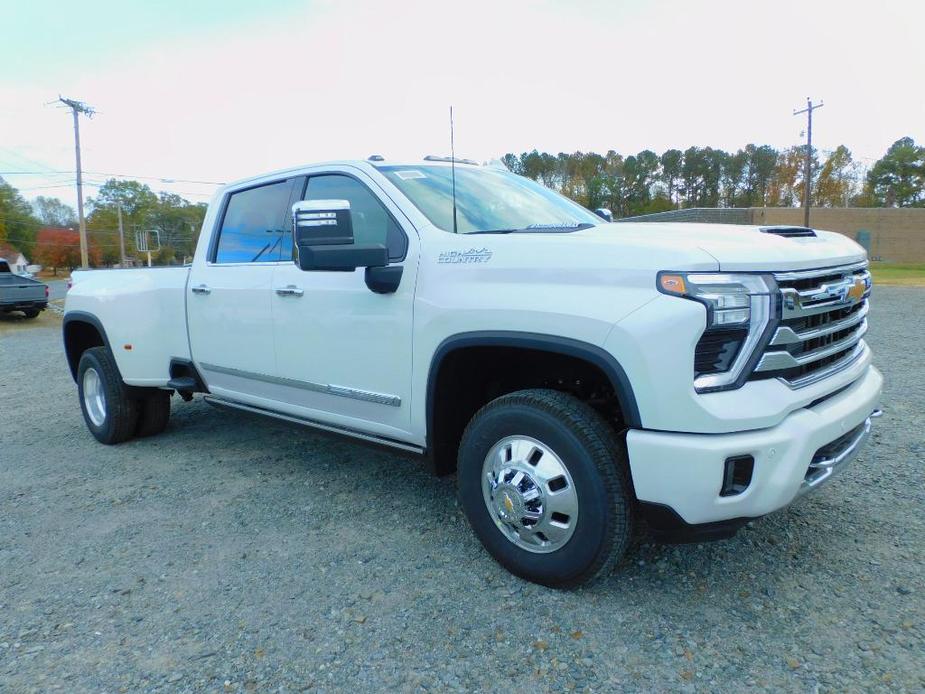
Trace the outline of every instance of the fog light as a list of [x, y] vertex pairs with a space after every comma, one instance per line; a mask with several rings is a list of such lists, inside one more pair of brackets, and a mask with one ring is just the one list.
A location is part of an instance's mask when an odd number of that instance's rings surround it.
[[744, 455], [727, 458], [725, 462], [723, 482], [719, 496], [732, 496], [740, 494], [745, 491], [751, 482], [754, 468], [754, 458], [750, 455]]

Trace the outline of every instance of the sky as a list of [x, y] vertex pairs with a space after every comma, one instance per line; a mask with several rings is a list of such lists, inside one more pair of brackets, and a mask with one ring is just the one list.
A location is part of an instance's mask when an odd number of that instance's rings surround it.
[[454, 105], [456, 155], [484, 161], [527, 150], [633, 153], [694, 145], [735, 150], [750, 142], [783, 148], [801, 143], [806, 117], [792, 115], [810, 97], [826, 105], [814, 114], [814, 144], [825, 151], [845, 143], [868, 166], [897, 138], [907, 135], [925, 143], [925, 55], [921, 42], [925, 4], [919, 0], [865, 2], [816, 0], [651, 0], [467, 0], [463, 2], [324, 0], [191, 0], [62, 2], [0, 0], [0, 174], [28, 198], [47, 194], [75, 204], [73, 133], [70, 112], [50, 104], [60, 95], [85, 101], [98, 111], [91, 119], [81, 118], [81, 144], [89, 198], [110, 174], [121, 174], [200, 202], [208, 199], [217, 184], [300, 163], [381, 155], [404, 160], [449, 152], [448, 106]]

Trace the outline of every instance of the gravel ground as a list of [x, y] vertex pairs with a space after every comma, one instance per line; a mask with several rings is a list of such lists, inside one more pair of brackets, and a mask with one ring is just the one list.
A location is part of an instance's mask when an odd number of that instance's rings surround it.
[[278, 424], [216, 411], [200, 401], [175, 404], [170, 426], [164, 435], [111, 448], [96, 444], [84, 426], [61, 349], [59, 318], [47, 312], [36, 322], [0, 318], [0, 691], [293, 691], [310, 690], [705, 691], [922, 691], [925, 687], [925, 493], [921, 474], [925, 451], [925, 355], [920, 347], [925, 315], [925, 290], [883, 287], [876, 290], [870, 339], [887, 379], [883, 417], [865, 453], [837, 481], [786, 510], [755, 522], [729, 542], [682, 546], [645, 545], [612, 576], [576, 592], [557, 592], [520, 581], [496, 566], [471, 535], [456, 503], [454, 480], [433, 478], [422, 462]]

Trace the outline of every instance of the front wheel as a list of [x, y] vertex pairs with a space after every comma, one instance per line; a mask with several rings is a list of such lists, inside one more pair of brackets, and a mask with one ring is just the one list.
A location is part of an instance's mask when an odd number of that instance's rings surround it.
[[565, 393], [548, 390], [525, 390], [503, 396], [486, 405], [473, 417], [464, 434], [459, 449], [458, 481], [461, 504], [475, 533], [495, 559], [513, 573], [528, 580], [553, 587], [572, 587], [590, 580], [607, 571], [625, 552], [631, 541], [634, 524], [634, 503], [624, 445], [610, 424], [589, 405]]

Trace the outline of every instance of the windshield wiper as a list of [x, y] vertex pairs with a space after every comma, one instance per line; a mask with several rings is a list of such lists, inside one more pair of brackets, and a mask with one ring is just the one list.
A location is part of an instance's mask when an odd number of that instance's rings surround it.
[[596, 226], [590, 223], [552, 223], [550, 224], [532, 224], [525, 227], [493, 230], [483, 230], [467, 232], [467, 235], [484, 234], [532, 233], [553, 232], [565, 232], [578, 231]]
[[594, 225], [590, 223], [553, 223], [551, 224], [531, 224], [520, 231], [527, 232], [560, 231], [576, 231], [593, 227]]

